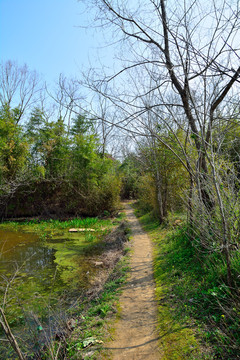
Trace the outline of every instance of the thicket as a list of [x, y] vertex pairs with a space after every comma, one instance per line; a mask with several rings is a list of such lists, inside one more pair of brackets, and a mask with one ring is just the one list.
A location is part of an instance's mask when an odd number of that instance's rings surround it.
[[38, 108], [34, 109], [22, 126], [18, 121], [19, 108], [11, 108], [7, 103], [0, 107], [0, 191], [1, 217], [20, 217], [41, 215], [47, 217], [51, 216], [84, 215], [96, 216], [105, 212], [113, 212], [119, 200], [120, 186], [120, 180], [116, 174], [118, 162], [106, 154], [102, 154], [99, 150], [100, 144], [97, 133], [94, 131], [93, 122], [84, 115], [77, 115], [72, 119], [71, 126], [67, 126], [61, 117], [54, 121], [50, 121], [46, 113]]

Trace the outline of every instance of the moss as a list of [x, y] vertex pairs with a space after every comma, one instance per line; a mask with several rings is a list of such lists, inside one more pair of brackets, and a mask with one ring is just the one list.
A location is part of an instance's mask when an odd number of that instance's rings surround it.
[[[158, 319], [159, 323], [160, 347], [161, 351], [163, 354], [162, 360], [198, 359], [202, 359], [204, 358], [201, 352], [199, 344], [194, 332], [194, 331], [187, 322], [183, 323], [176, 319], [174, 315], [174, 311], [170, 308], [169, 304], [158, 305], [158, 312], [159, 316]], [[160, 286], [162, 285], [157, 283], [157, 297], [158, 301], [164, 300], [164, 295], [167, 290]]]

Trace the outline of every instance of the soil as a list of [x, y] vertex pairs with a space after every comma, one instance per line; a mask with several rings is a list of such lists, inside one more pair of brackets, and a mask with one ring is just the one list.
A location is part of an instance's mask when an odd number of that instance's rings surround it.
[[105, 346], [111, 353], [111, 359], [116, 360], [121, 360], [125, 359], [130, 360], [156, 360], [161, 358], [161, 354], [158, 345], [159, 339], [157, 331], [157, 306], [155, 298], [155, 285], [153, 275], [152, 246], [150, 239], [140, 226], [139, 222], [135, 216], [130, 204], [125, 204], [125, 209], [128, 222], [132, 232], [133, 251], [131, 256], [130, 267], [130, 275], [128, 280], [123, 289], [120, 299], [120, 316], [115, 325], [114, 339]]
[[89, 258], [89, 262], [93, 264], [98, 270], [93, 278], [90, 282], [90, 286], [88, 290], [85, 295], [89, 301], [97, 297], [101, 292], [106, 282], [108, 281], [109, 275], [123, 255], [125, 245], [128, 240], [125, 232], [126, 226], [126, 222], [122, 222], [122, 223], [111, 231], [104, 239], [102, 244], [103, 250], [100, 255], [91, 255]]

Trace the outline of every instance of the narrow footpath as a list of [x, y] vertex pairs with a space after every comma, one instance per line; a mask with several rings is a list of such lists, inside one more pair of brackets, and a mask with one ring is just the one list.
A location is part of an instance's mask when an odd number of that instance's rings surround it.
[[106, 348], [110, 350], [112, 355], [111, 359], [116, 360], [159, 360], [161, 356], [158, 346], [157, 319], [157, 308], [154, 291], [155, 285], [153, 275], [152, 245], [150, 239], [142, 229], [139, 222], [135, 216], [133, 210], [129, 204], [125, 204], [125, 209], [129, 225], [132, 231], [133, 247], [133, 252], [131, 256], [130, 267], [130, 276], [123, 290], [120, 300], [120, 318], [115, 325], [114, 339], [107, 344]]

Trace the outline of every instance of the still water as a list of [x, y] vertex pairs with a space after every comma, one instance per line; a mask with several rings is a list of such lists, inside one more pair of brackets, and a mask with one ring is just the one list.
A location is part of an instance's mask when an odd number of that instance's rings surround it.
[[[25, 231], [13, 231], [6, 229], [0, 229], [0, 300], [12, 329], [22, 336], [28, 338], [28, 333], [43, 327], [45, 330], [49, 325], [49, 320], [56, 322], [54, 318], [64, 317], [65, 310], [74, 303], [81, 290], [90, 286], [91, 278], [96, 270], [92, 261], [92, 253], [97, 242], [97, 233], [94, 237], [90, 234], [70, 233], [66, 230], [59, 233], [52, 234], [45, 240], [40, 239], [37, 234]], [[4, 346], [0, 345], [0, 355], [5, 353]], [[1, 333], [0, 337], [4, 337]]]

